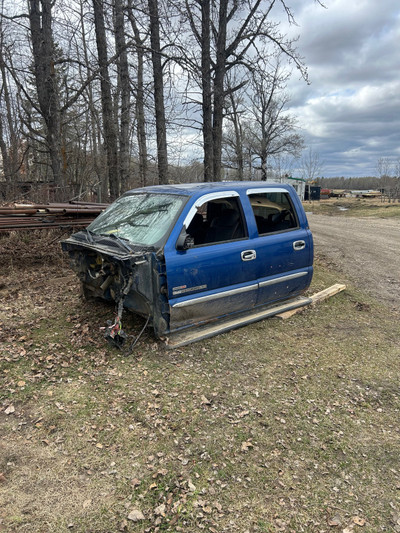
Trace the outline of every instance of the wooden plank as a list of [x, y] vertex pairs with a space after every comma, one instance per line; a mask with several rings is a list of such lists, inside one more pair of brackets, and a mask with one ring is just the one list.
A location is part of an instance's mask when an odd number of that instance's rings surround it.
[[[314, 305], [331, 297], [345, 290], [347, 285], [341, 284], [336, 284], [332, 286], [311, 296], [311, 305]], [[276, 317], [283, 319], [287, 319], [301, 311], [304, 308], [297, 308], [299, 309], [294, 309], [283, 313], [277, 314]]]
[[314, 304], [324, 300], [339, 293], [340, 292], [344, 291], [346, 289], [346, 285], [342, 284], [336, 284], [332, 286], [312, 296], [311, 295], [312, 303]]

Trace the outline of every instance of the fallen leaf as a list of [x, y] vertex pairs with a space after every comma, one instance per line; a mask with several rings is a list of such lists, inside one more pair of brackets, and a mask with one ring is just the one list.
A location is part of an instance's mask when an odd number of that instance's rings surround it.
[[120, 524], [119, 527], [119, 531], [126, 531], [128, 526], [128, 524], [127, 520], [123, 520]]
[[24, 387], [26, 383], [25, 381], [21, 380], [22, 381], [18, 381], [17, 386], [20, 387]]
[[155, 473], [154, 473], [152, 477], [155, 479], [160, 476], [164, 476], [167, 475], [168, 471], [167, 469], [161, 469], [159, 470]]
[[4, 411], [6, 415], [13, 414], [15, 411], [15, 409], [13, 405], [11, 404], [4, 410], [6, 411]]
[[101, 449], [103, 448], [103, 445], [101, 443], [97, 443], [96, 446], [96, 448]]
[[363, 526], [365, 525], [366, 521], [365, 519], [358, 516], [354, 516], [352, 519], [352, 520], [356, 525]]
[[196, 491], [196, 487], [192, 482], [190, 479], [188, 482], [188, 487], [190, 492], [194, 492]]
[[201, 396], [201, 405], [211, 405], [211, 401], [206, 397], [204, 396], [205, 395]]
[[143, 514], [140, 510], [136, 509], [133, 509], [129, 514], [127, 518], [132, 521], [136, 522], [138, 521], [145, 520], [145, 518]]
[[247, 441], [248, 442], [243, 442], [241, 446], [241, 450], [244, 452], [248, 451], [249, 449], [254, 447], [254, 446], [251, 442]]
[[160, 505], [154, 509], [154, 513], [158, 516], [165, 516], [165, 512], [166, 508], [165, 504], [162, 504]]
[[339, 515], [335, 515], [335, 516], [329, 519], [328, 520], [328, 525], [332, 527], [336, 527], [341, 525], [342, 521], [340, 516]]

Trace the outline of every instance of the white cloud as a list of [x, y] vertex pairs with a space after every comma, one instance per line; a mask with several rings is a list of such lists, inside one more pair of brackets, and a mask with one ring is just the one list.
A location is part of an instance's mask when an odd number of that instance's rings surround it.
[[400, 5], [398, 0], [361, 0], [354, 2], [339, 0], [325, 1], [326, 10], [317, 3], [303, 0], [295, 15], [300, 27], [289, 30], [301, 35], [298, 45], [300, 53], [304, 56], [309, 71], [311, 86], [294, 79], [288, 84], [292, 97], [292, 110], [298, 117], [307, 139], [312, 147], [319, 150], [321, 159], [326, 161], [325, 175], [356, 175], [371, 174], [375, 172], [377, 159], [382, 156], [397, 157], [400, 149], [400, 55], [397, 51], [400, 38]]

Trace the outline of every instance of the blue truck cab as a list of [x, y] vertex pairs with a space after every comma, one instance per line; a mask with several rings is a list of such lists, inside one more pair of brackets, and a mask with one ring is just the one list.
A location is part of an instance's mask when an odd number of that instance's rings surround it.
[[62, 248], [69, 254], [72, 266], [80, 278], [85, 295], [116, 301], [119, 316], [124, 307], [147, 318], [153, 327], [156, 337], [165, 339], [173, 346], [186, 344], [280, 312], [307, 304], [309, 300], [301, 296], [310, 285], [313, 271], [313, 240], [302, 204], [294, 189], [289, 185], [250, 181], [184, 184], [146, 187], [128, 191], [92, 222], [86, 230], [78, 232], [62, 242]]

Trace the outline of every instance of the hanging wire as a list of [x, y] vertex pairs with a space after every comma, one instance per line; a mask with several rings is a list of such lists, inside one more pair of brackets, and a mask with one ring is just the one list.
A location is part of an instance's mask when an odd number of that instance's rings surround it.
[[140, 332], [132, 342], [129, 348], [125, 353], [125, 355], [131, 355], [133, 351], [134, 348], [138, 342], [146, 328], [148, 324], [150, 319], [150, 315], [149, 315], [141, 331]]

